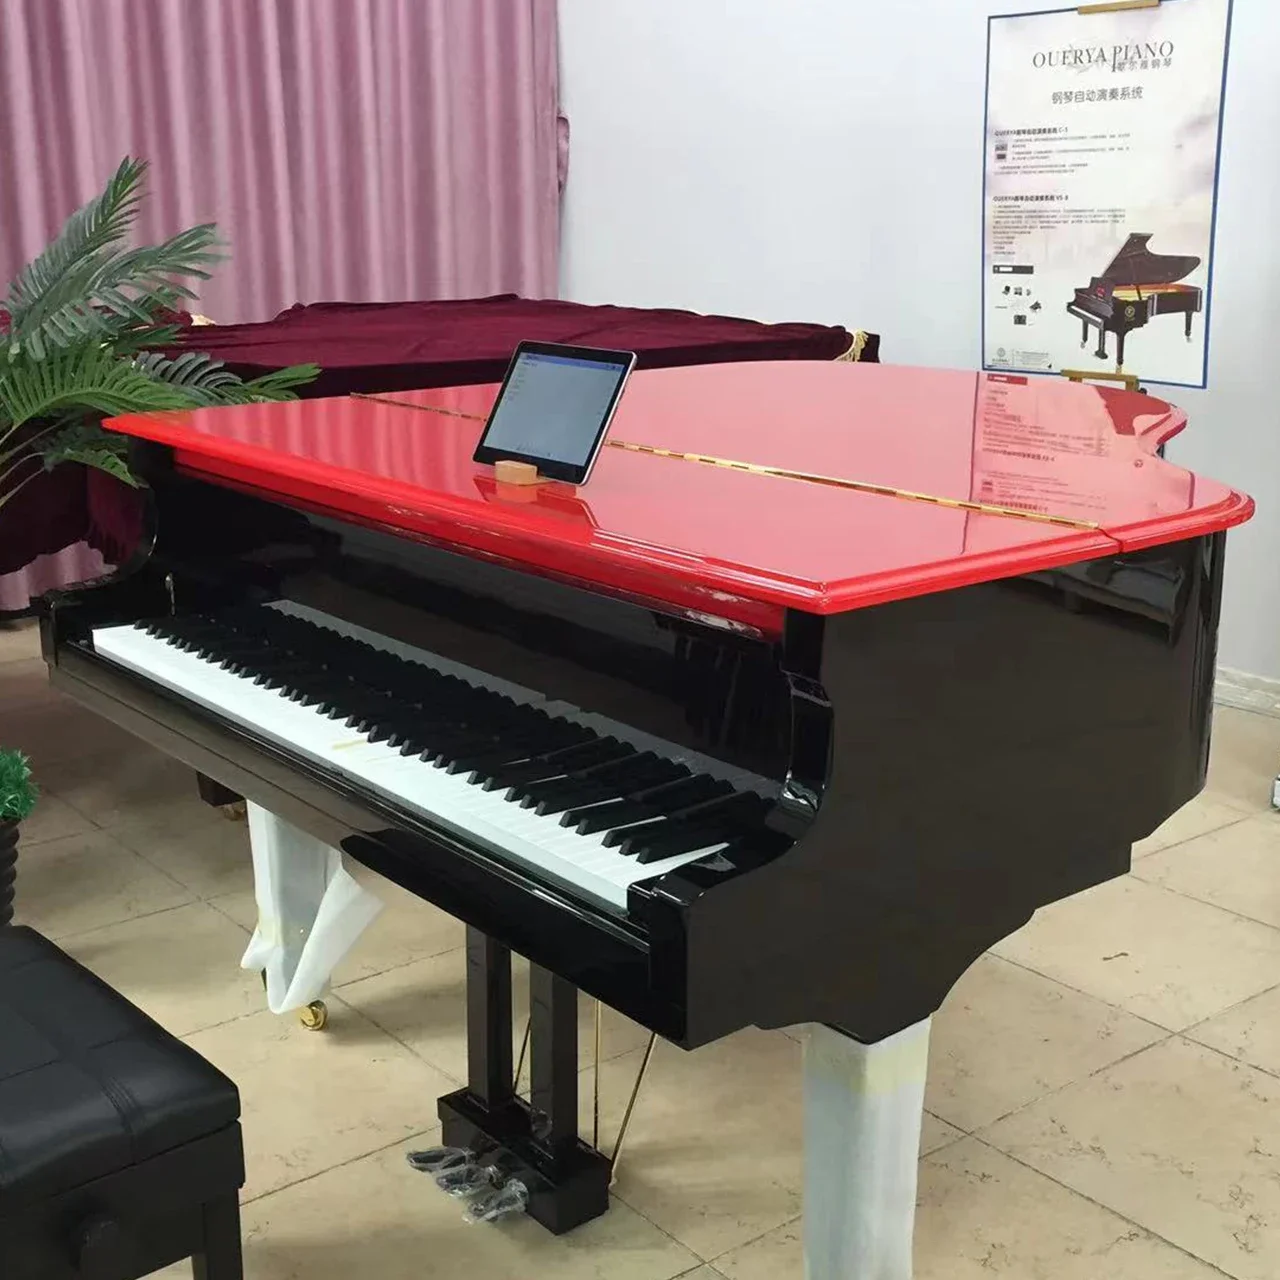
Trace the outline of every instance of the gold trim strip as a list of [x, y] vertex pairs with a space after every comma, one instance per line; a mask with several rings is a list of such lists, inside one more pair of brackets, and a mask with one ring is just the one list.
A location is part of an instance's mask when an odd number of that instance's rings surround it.
[[748, 463], [709, 455], [686, 453], [624, 441], [610, 440], [609, 446], [633, 452], [810, 483], [988, 514], [1028, 520], [1083, 530], [1098, 530], [1098, 523], [1073, 518], [972, 501], [940, 497], [894, 487], [812, 473]]
[[1078, 8], [1078, 14], [1087, 15], [1157, 8], [1161, 4], [1161, 0], [1107, 0], [1107, 2], [1083, 5]]
[[415, 410], [476, 421], [485, 421], [485, 416], [437, 406], [422, 405], [399, 399], [389, 394], [373, 393], [349, 393], [350, 398], [388, 404]]
[[[980, 513], [1028, 520], [1082, 530], [1098, 530], [1098, 523], [992, 504], [940, 497], [903, 489], [819, 474], [766, 466], [713, 456], [682, 452], [620, 440], [607, 440], [608, 446], [631, 452], [833, 487]], [[476, 421], [485, 421], [483, 416], [435, 406], [420, 405], [383, 394], [350, 393], [352, 398], [375, 401], [416, 410]]]

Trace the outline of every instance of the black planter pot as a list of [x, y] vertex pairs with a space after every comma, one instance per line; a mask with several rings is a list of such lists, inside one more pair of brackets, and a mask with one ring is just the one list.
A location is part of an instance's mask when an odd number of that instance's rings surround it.
[[13, 917], [13, 910], [17, 862], [17, 846], [19, 826], [18, 821], [0, 821], [0, 927], [11, 924]]

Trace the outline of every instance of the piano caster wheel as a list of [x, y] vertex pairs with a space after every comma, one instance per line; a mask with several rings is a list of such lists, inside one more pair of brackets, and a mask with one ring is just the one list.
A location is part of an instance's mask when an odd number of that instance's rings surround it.
[[247, 809], [246, 802], [241, 801], [221, 806], [220, 811], [226, 820], [239, 822], [247, 820]]
[[322, 1001], [318, 1000], [310, 1003], [299, 1013], [299, 1019], [303, 1028], [312, 1031], [321, 1031], [327, 1026], [328, 1018], [327, 1005]]

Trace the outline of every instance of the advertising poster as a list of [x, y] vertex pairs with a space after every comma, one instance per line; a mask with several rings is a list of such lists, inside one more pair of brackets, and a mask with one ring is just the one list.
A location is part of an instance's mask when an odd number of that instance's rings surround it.
[[1132, 372], [1147, 382], [1206, 386], [1218, 164], [1231, 0], [1165, 0], [1155, 8], [1086, 14], [1075, 9], [1000, 17], [989, 22], [984, 198], [983, 367], [992, 371], [1055, 372], [1065, 368]]

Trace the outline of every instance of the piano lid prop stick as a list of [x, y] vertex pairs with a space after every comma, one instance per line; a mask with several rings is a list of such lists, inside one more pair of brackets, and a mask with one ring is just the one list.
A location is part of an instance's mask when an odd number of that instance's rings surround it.
[[685, 453], [637, 443], [610, 440], [609, 444], [613, 447], [635, 452], [735, 470], [868, 493], [987, 514], [1018, 518], [1084, 530], [1094, 530], [1099, 527], [1095, 522], [967, 500], [940, 497], [908, 490], [820, 474], [766, 466], [701, 454]]

